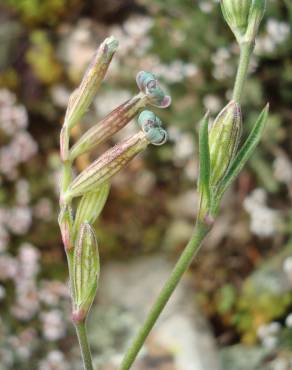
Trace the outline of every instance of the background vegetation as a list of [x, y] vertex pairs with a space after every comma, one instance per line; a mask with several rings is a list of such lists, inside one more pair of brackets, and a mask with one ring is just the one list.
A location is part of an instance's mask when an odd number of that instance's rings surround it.
[[[2, 0], [0, 7], [0, 302], [0, 369], [71, 369], [78, 355], [73, 346], [75, 340], [70, 321], [65, 262], [57, 223], [58, 145], [58, 136], [68, 96], [79, 80], [97, 45], [109, 34], [114, 34], [120, 41], [119, 50], [92, 109], [82, 125], [90, 125], [136, 92], [135, 75], [140, 70], [149, 70], [156, 74], [173, 96], [172, 108], [157, 112], [168, 128], [170, 139], [168, 144], [160, 148], [151, 148], [114, 179], [110, 198], [100, 221], [96, 224], [102, 261], [115, 260], [127, 261], [136, 256], [161, 253], [165, 259], [175, 260], [190, 235], [196, 212], [197, 144], [198, 122], [208, 108], [214, 116], [230, 97], [238, 55], [232, 34], [224, 23], [217, 1], [164, 0], [107, 0]], [[292, 331], [292, 294], [292, 214], [291, 210], [292, 188], [292, 43], [291, 32], [292, 8], [289, 0], [270, 0], [252, 63], [251, 74], [244, 96], [243, 112], [247, 129], [268, 100], [271, 105], [271, 113], [264, 140], [232, 190], [226, 196], [220, 219], [193, 267], [191, 274], [193, 294], [201, 310], [208, 319], [224, 361], [224, 368], [251, 370], [238, 362], [251, 350], [257, 354], [254, 369], [292, 369]], [[136, 130], [135, 124], [131, 122], [107, 147]], [[79, 170], [87, 165], [89, 158], [85, 156], [75, 164]], [[77, 137], [82, 129], [81, 124], [75, 131]], [[105, 146], [91, 156], [96, 156]]]

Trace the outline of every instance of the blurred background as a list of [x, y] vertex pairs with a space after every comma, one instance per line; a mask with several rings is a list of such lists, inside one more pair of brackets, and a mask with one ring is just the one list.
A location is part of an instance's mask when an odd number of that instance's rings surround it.
[[[79, 352], [71, 323], [66, 263], [57, 223], [59, 170], [58, 137], [69, 95], [80, 80], [87, 64], [101, 41], [111, 33], [119, 39], [120, 46], [91, 110], [74, 132], [75, 137], [118, 105], [136, 93], [135, 76], [139, 70], [153, 71], [174, 100], [169, 110], [157, 110], [169, 133], [169, 142], [161, 148], [151, 147], [114, 178], [111, 194], [102, 216], [96, 225], [102, 264], [102, 274], [98, 296], [90, 317], [90, 335], [96, 367], [103, 370], [115, 370], [126, 345], [140, 323], [190, 235], [196, 215], [197, 147], [198, 122], [208, 108], [214, 117], [230, 98], [238, 59], [238, 50], [231, 33], [222, 18], [218, 0], [0, 0], [0, 334], [0, 369], [64, 370], [81, 368]], [[263, 141], [235, 184], [225, 197], [218, 222], [172, 300], [165, 314], [150, 337], [135, 370], [287, 370], [292, 369], [292, 167], [292, 41], [291, 36], [292, 4], [290, 0], [270, 0], [251, 64], [251, 75], [246, 85], [243, 102], [244, 130], [245, 135], [268, 100], [271, 105], [271, 113]], [[109, 142], [76, 162], [76, 171], [82, 170], [90, 161], [115, 143], [137, 131], [137, 126], [133, 121]]]

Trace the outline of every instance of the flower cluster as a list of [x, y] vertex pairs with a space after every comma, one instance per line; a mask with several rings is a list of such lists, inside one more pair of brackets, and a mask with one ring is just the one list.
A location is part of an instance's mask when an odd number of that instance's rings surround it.
[[[79, 138], [71, 148], [69, 142], [72, 129], [79, 121], [93, 101], [95, 94], [105, 75], [118, 46], [117, 41], [112, 35], [102, 43], [95, 54], [79, 86], [70, 97], [60, 137], [60, 156], [63, 163], [61, 182], [59, 223], [64, 245], [68, 258], [72, 300], [73, 306], [72, 319], [77, 324], [85, 320], [95, 296], [99, 274], [99, 257], [98, 246], [93, 225], [101, 213], [109, 194], [111, 178], [117, 173], [139, 153], [145, 150], [149, 144], [162, 145], [167, 141], [167, 133], [162, 127], [160, 119], [151, 111], [145, 110], [140, 113], [138, 121], [141, 130], [109, 149], [86, 168], [76, 177], [72, 179], [72, 167], [74, 160], [83, 154], [89, 152], [97, 146], [106, 141], [128, 124], [141, 110], [150, 105], [161, 108], [169, 107], [171, 101], [170, 96], [166, 95], [153, 74], [149, 72], [142, 71], [137, 74], [136, 80], [139, 91], [136, 95], [127, 100], [105, 116], [101, 121], [94, 125]], [[74, 218], [72, 210], [72, 202], [73, 198], [80, 198]]]

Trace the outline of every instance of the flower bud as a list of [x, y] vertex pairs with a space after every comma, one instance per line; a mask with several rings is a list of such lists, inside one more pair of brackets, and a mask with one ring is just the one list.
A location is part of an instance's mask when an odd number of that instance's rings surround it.
[[136, 155], [146, 149], [149, 143], [149, 141], [145, 133], [139, 132], [126, 140], [116, 145], [107, 151], [77, 176], [73, 182], [72, 182], [64, 196], [67, 202], [68, 201], [73, 198], [84, 194], [88, 192], [96, 191], [100, 185], [107, 181], [118, 172]]
[[149, 72], [142, 71], [137, 74], [136, 79], [137, 84], [139, 88], [142, 92], [144, 92], [148, 99], [149, 103], [157, 107], [164, 108], [168, 107], [171, 103], [171, 97], [165, 94], [164, 92], [159, 85], [157, 80], [153, 74]]
[[210, 182], [211, 187], [217, 186], [223, 178], [230, 164], [236, 153], [241, 135], [242, 123], [241, 110], [239, 104], [232, 100], [219, 114], [215, 120], [209, 132], [210, 167], [211, 171]]
[[266, 7], [266, 0], [253, 0], [250, 9], [248, 20], [248, 25], [245, 37], [246, 37], [246, 39], [251, 41], [254, 40], [258, 32], [259, 27], [264, 15]]
[[84, 76], [80, 85], [72, 94], [70, 98], [65, 118], [65, 122], [64, 125], [70, 129], [75, 125], [86, 112], [94, 97], [100, 85], [103, 80], [113, 56], [118, 46], [118, 41], [112, 36], [107, 38], [106, 38], [97, 51], [90, 64]]
[[109, 194], [110, 188], [110, 182], [106, 182], [100, 186], [95, 192], [91, 192], [84, 194], [80, 201], [78, 205], [74, 222], [73, 232], [74, 236], [74, 241], [79, 231], [80, 225], [85, 222], [90, 223], [88, 224], [93, 224], [99, 216], [103, 209]]
[[244, 34], [246, 30], [248, 22], [248, 18], [251, 4], [253, 0], [221, 0], [221, 6], [223, 15], [226, 21], [231, 29], [235, 35], [237, 37]]
[[73, 227], [73, 223], [72, 210], [70, 206], [66, 205], [64, 205], [61, 209], [58, 219], [59, 224], [62, 238], [65, 249], [67, 251], [71, 250], [73, 247], [73, 241], [72, 237], [73, 233], [72, 234]]
[[89, 223], [83, 223], [80, 229], [77, 242], [74, 249], [73, 266], [73, 309], [73, 321], [77, 323], [85, 319], [94, 300], [96, 293], [100, 270], [99, 253], [95, 232]]
[[255, 38], [258, 31], [259, 26], [265, 12], [266, 0], [221, 0], [221, 5], [223, 16], [239, 42], [243, 41], [241, 40], [252, 42]]

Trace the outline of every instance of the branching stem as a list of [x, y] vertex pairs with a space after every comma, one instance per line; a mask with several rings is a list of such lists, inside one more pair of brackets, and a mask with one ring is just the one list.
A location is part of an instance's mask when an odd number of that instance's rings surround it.
[[126, 370], [130, 369], [136, 358], [146, 339], [156, 322], [178, 284], [184, 274], [190, 265], [194, 256], [198, 251], [201, 243], [209, 230], [209, 227], [201, 223], [197, 223], [192, 236], [175, 266], [170, 276], [166, 282], [139, 332], [126, 353], [119, 370]]

